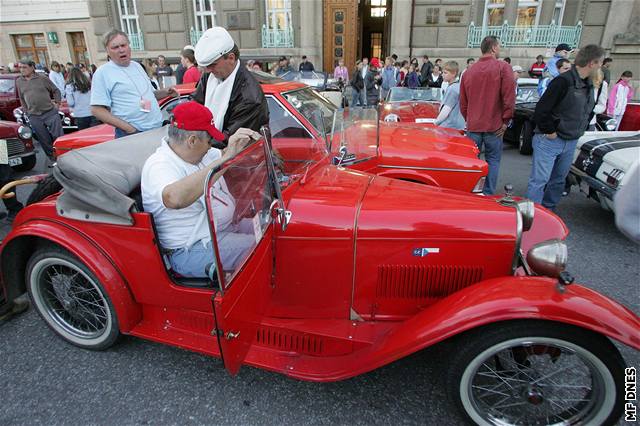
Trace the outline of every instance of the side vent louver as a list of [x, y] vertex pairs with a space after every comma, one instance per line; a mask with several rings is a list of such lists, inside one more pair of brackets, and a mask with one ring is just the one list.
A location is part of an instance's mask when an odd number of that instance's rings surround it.
[[408, 265], [379, 265], [378, 270], [378, 278], [376, 292], [377, 298], [408, 298], [412, 299], [433, 298], [441, 298], [482, 280], [483, 274], [483, 268], [472, 266], [458, 266], [436, 265], [430, 266]]
[[273, 347], [280, 350], [289, 351], [313, 355], [320, 355], [323, 351], [323, 340], [321, 337], [302, 334], [297, 334], [281, 331], [273, 328], [265, 327], [261, 327], [257, 329], [256, 343], [263, 346]]

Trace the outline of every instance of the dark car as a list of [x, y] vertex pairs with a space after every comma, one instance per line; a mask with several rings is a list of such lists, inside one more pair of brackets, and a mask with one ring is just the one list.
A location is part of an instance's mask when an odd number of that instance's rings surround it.
[[14, 109], [20, 107], [20, 103], [16, 87], [16, 79], [21, 75], [17, 73], [11, 73], [7, 74], [0, 74], [0, 120], [17, 121], [13, 113]]
[[[533, 152], [532, 142], [535, 126], [533, 119], [534, 114], [537, 103], [540, 98], [538, 91], [538, 79], [526, 78], [519, 78], [518, 85], [515, 110], [513, 120], [504, 135], [504, 141], [518, 146], [519, 152], [523, 155], [531, 155]], [[608, 116], [604, 114], [598, 114], [596, 126], [597, 130], [615, 130], [615, 122]]]

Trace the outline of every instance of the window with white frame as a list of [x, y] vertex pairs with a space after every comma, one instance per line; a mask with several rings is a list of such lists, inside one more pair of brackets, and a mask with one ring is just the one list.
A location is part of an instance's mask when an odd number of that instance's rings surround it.
[[516, 27], [530, 27], [537, 26], [538, 24], [541, 1], [535, 0], [528, 0], [526, 1], [519, 1], [518, 3], [516, 19]]
[[486, 0], [485, 5], [485, 9], [483, 21], [483, 26], [499, 26], [503, 24], [504, 20], [505, 0]]
[[553, 17], [553, 22], [557, 25], [562, 25], [562, 22], [565, 8], [566, 0], [556, 0]]
[[136, 2], [135, 0], [118, 0], [118, 3], [121, 21], [122, 28], [129, 36], [133, 35], [137, 35], [140, 31]]
[[266, 28], [272, 30], [288, 30], [291, 26], [291, 0], [265, 0], [266, 20]]
[[216, 14], [215, 7], [215, 0], [193, 0], [194, 11], [195, 15], [195, 26], [196, 31], [203, 32], [210, 28], [214, 27], [216, 22], [215, 18]]
[[387, 1], [385, 0], [371, 0], [371, 7], [370, 16], [376, 18], [384, 17], [386, 12], [386, 6]]

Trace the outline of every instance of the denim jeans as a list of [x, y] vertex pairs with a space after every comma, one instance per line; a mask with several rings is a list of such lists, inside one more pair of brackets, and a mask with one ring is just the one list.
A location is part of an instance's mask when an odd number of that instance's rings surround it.
[[128, 133], [125, 131], [121, 129], [116, 127], [115, 130], [115, 139], [131, 135], [137, 133], [139, 133], [139, 131], [137, 131], [133, 133]]
[[349, 106], [351, 107], [355, 107], [359, 105], [362, 105], [360, 101], [361, 101], [361, 98], [360, 91], [355, 88], [353, 88], [352, 91], [352, 97], [351, 102]]
[[533, 138], [533, 164], [531, 174], [528, 183], [527, 198], [548, 208], [554, 210], [560, 199], [565, 186], [565, 180], [569, 172], [578, 139], [568, 140], [557, 137], [554, 139], [549, 139], [545, 134], [535, 134]]
[[485, 160], [488, 164], [489, 168], [487, 177], [483, 192], [486, 195], [494, 194], [496, 189], [499, 172], [500, 163], [503, 146], [503, 142], [502, 137], [498, 137], [494, 132], [467, 132], [467, 136], [474, 140], [479, 150], [482, 151], [484, 145], [484, 152]]

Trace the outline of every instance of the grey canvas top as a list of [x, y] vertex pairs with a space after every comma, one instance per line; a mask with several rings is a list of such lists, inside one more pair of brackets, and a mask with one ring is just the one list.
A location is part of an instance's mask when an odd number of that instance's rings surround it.
[[53, 174], [64, 190], [57, 200], [56, 207], [59, 215], [79, 220], [124, 225], [133, 225], [131, 213], [135, 209], [134, 200], [128, 195], [140, 186], [142, 168], [147, 158], [153, 154], [160, 145], [162, 139], [166, 134], [166, 127], [159, 128], [72, 151], [60, 157], [53, 170]]

